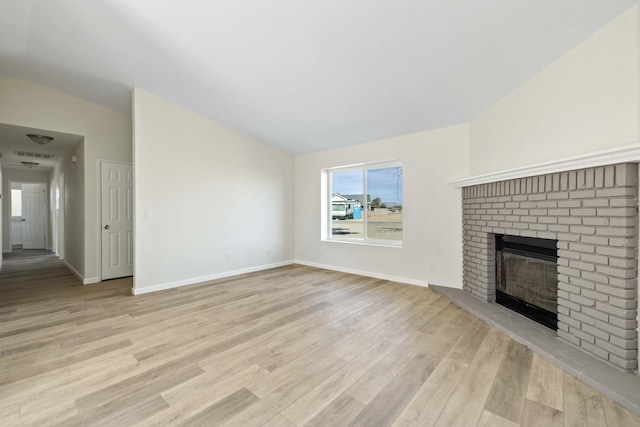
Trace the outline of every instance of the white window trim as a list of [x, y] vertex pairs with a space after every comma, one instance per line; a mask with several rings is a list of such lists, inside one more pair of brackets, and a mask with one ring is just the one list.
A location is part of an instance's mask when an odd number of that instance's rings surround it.
[[[367, 225], [367, 218], [365, 214], [363, 228], [366, 236], [362, 238], [344, 238], [336, 239], [332, 238], [332, 217], [329, 211], [332, 205], [332, 198], [333, 190], [331, 182], [331, 174], [335, 172], [343, 172], [355, 170], [365, 170], [398, 167], [404, 168], [403, 164], [401, 160], [389, 160], [387, 161], [360, 163], [344, 166], [327, 168], [322, 170], [321, 177], [321, 192], [323, 199], [321, 206], [321, 241], [325, 242], [374, 246], [402, 248], [403, 240], [395, 240], [373, 239], [366, 237]], [[365, 173], [363, 177], [363, 188], [365, 197], [367, 193], [367, 178]], [[404, 194], [403, 196], [403, 206], [404, 204]]]

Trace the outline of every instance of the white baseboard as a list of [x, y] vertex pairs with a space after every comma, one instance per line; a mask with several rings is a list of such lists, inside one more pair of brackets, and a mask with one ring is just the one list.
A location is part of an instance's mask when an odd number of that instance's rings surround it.
[[148, 286], [141, 288], [136, 288], [135, 285], [132, 289], [132, 294], [137, 295], [169, 289], [203, 282], [225, 278], [253, 272], [261, 271], [293, 264], [292, 260], [263, 265], [208, 275], [170, 282], [163, 283], [156, 285]]
[[84, 278], [74, 267], [69, 264], [67, 260], [62, 260], [65, 265], [84, 285]]
[[429, 285], [428, 281], [424, 280], [419, 280], [396, 276], [383, 274], [367, 271], [348, 268], [323, 264], [301, 260], [295, 260], [294, 263], [313, 267], [336, 271], [358, 275], [391, 281], [424, 287], [428, 287]]
[[65, 260], [61, 259], [61, 260], [65, 265], [82, 283], [84, 285], [92, 284], [101, 282], [101, 279], [99, 277], [85, 278], [72, 266]]

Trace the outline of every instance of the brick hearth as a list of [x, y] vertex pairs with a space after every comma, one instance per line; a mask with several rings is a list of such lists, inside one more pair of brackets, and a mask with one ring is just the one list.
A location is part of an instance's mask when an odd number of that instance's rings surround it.
[[488, 302], [495, 302], [495, 234], [507, 234], [558, 240], [558, 336], [584, 350], [625, 369], [637, 369], [637, 317], [638, 164], [619, 164], [469, 186], [463, 189], [463, 282], [464, 290]]

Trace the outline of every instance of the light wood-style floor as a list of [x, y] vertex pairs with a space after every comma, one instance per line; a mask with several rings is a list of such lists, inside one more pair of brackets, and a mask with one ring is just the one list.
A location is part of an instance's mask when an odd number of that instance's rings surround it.
[[6, 256], [0, 278], [0, 426], [176, 425], [277, 426], [539, 426], [640, 426], [640, 418], [571, 376], [429, 289], [301, 266], [294, 266], [134, 297], [130, 295], [131, 278], [84, 286], [59, 262], [47, 252], [25, 257], [25, 252]]

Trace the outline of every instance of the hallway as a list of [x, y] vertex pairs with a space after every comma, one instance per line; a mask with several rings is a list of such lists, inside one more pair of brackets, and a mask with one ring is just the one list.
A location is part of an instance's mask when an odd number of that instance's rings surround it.
[[[50, 300], [50, 311], [56, 311], [57, 296], [64, 297], [94, 292], [95, 285], [87, 287], [82, 285], [80, 281], [51, 251], [43, 250], [19, 250], [4, 254], [2, 268], [0, 272], [0, 313], [9, 313], [16, 310], [19, 304], [30, 303], [45, 300]], [[129, 278], [102, 283], [101, 290], [122, 288], [125, 294], [130, 295], [132, 278]], [[23, 306], [20, 310], [24, 310]]]
[[[42, 274], [46, 272], [46, 274], [61, 275], [71, 274], [61, 261], [50, 251], [44, 250], [32, 250], [14, 249], [13, 252], [3, 254], [3, 260], [2, 269], [0, 272], [0, 283], [12, 280], [16, 280], [22, 283], [30, 281]], [[6, 287], [0, 285], [0, 289], [4, 291]], [[76, 278], [72, 274], [71, 278]]]

